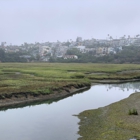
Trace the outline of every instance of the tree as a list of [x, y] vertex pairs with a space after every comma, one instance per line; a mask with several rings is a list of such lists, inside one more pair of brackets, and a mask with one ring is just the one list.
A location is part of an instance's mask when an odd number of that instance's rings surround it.
[[67, 50], [66, 54], [69, 55], [77, 55], [77, 56], [81, 55], [81, 53], [77, 48], [73, 48], [68, 50]]
[[3, 49], [0, 49], [0, 61], [2, 61], [2, 63], [5, 59], [5, 53]]

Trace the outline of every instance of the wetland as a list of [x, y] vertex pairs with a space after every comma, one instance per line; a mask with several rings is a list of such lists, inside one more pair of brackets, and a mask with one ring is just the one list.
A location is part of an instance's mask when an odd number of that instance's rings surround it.
[[[34, 103], [17, 106], [13, 106], [10, 110], [9, 108], [1, 109], [0, 114], [1, 125], [0, 130], [1, 136], [0, 134], [0, 139], [9, 140], [29, 140], [33, 139], [36, 140], [40, 139], [45, 140], [46, 138], [50, 140], [54, 140], [58, 139], [65, 140], [74, 140], [81, 139], [82, 129], [85, 127], [83, 119], [83, 114], [85, 121], [90, 116], [85, 116], [84, 110], [88, 110], [100, 108], [121, 100], [130, 96], [132, 93], [140, 91], [139, 82], [133, 83], [110, 84], [101, 84], [92, 86], [91, 88], [87, 90], [58, 100], [54, 100], [42, 101]], [[96, 133], [89, 135], [94, 139], [96, 139]], [[79, 118], [82, 120], [82, 125], [80, 122], [80, 133], [79, 130]], [[92, 111], [92, 118], [96, 117]], [[76, 117], [81, 112], [83, 112], [80, 116]], [[102, 125], [96, 122], [96, 125]], [[88, 132], [89, 128], [85, 128], [88, 130], [84, 132]], [[87, 138], [84, 134], [84, 140]], [[90, 136], [86, 139], [90, 140]], [[93, 129], [95, 128], [93, 125]], [[90, 129], [90, 124], [89, 127]]]
[[[36, 140], [41, 139], [46, 139], [54, 140], [59, 139], [72, 140], [70, 139], [89, 140], [95, 139], [99, 140], [106, 139], [110, 140], [115, 139], [132, 139], [136, 137], [139, 138], [139, 116], [128, 115], [128, 111], [131, 109], [136, 108], [139, 114], [140, 111], [138, 107], [139, 103], [139, 93], [140, 66], [136, 64], [93, 64], [89, 63], [85, 64], [77, 64], [73, 63], [69, 64], [51, 63], [0, 63], [0, 113], [1, 125], [0, 129], [1, 134], [0, 138], [6, 140], [10, 139], [13, 140], [19, 139], [28, 140], [32, 139]], [[79, 91], [79, 95], [75, 93]], [[86, 90], [88, 91], [81, 91]]]

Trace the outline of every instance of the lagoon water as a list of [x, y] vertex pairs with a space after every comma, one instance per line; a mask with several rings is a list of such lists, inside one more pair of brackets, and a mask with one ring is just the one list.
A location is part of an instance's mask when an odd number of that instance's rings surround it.
[[20, 108], [9, 109], [5, 111], [0, 111], [0, 139], [3, 140], [77, 140], [79, 136], [77, 133], [78, 131], [78, 125], [79, 119], [73, 115], [89, 109], [94, 109], [105, 106], [120, 100], [128, 97], [132, 93], [140, 91], [140, 82], [134, 83], [117, 84], [107, 85], [109, 84], [103, 85], [97, 85], [93, 86], [88, 90], [82, 93], [76, 94], [74, 95], [50, 104], [44, 103], [37, 105]]

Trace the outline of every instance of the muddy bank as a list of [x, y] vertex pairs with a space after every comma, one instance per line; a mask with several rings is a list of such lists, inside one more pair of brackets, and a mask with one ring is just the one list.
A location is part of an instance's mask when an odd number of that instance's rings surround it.
[[65, 97], [72, 95], [76, 93], [81, 92], [90, 88], [90, 84], [77, 84], [75, 85], [68, 85], [60, 88], [54, 89], [56, 88], [52, 89], [52, 90], [51, 94], [38, 93], [28, 92], [15, 93], [7, 94], [1, 94], [0, 97], [0, 109], [4, 107], [9, 107], [14, 105], [18, 105], [26, 103], [32, 103], [38, 101], [48, 100], [52, 99], [54, 100]]
[[[79, 134], [82, 136], [78, 140], [124, 140], [129, 140], [133, 138], [137, 138], [135, 139], [138, 140], [140, 139], [140, 93], [134, 93], [127, 98], [120, 101], [112, 104], [108, 106], [93, 110], [88, 110], [81, 113], [78, 116], [80, 120]], [[138, 113], [138, 115], [129, 115], [129, 110], [133, 110], [131, 109], [136, 109]]]
[[60, 98], [66, 97], [81, 91], [89, 89], [91, 86], [96, 85], [100, 83], [101, 84], [107, 84], [120, 83], [131, 82], [140, 81], [136, 79], [132, 79], [134, 80], [97, 80], [91, 81], [91, 84], [87, 83], [75, 84], [70, 84], [66, 86], [62, 87], [56, 88], [51, 89], [51, 93], [47, 93], [39, 92], [41, 93], [31, 92], [22, 92], [6, 94], [7, 93], [2, 94], [1, 92], [0, 97], [0, 110], [3, 107], [8, 107], [15, 105], [13, 106], [18, 105], [26, 103], [33, 103], [37, 101], [50, 100], [50, 99], [54, 100]]

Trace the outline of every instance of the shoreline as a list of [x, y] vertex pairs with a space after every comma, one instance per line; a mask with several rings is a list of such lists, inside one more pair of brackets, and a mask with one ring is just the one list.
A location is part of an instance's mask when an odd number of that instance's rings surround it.
[[134, 82], [139, 82], [140, 80], [140, 79], [131, 79], [129, 80], [96, 80], [92, 81], [92, 82], [100, 84], [117, 84], [121, 83]]
[[[128, 115], [128, 111], [130, 107], [135, 107], [140, 113], [139, 105], [140, 107], [140, 101], [138, 101], [138, 97], [140, 100], [140, 95], [137, 95], [137, 93], [133, 93], [135, 94], [132, 94], [127, 98], [115, 103], [113, 103], [107, 106], [96, 109], [83, 111], [79, 115], [75, 115], [80, 119], [79, 126], [79, 131], [78, 133], [81, 137], [78, 138], [78, 140], [84, 140], [88, 138], [88, 140], [94, 140], [96, 139], [101, 140], [105, 139], [110, 140], [115, 139], [113, 140], [124, 139], [128, 139], [128, 140], [134, 137], [135, 136], [137, 136], [138, 140], [139, 140], [140, 136], [140, 124], [138, 125], [133, 124], [133, 122], [139, 123], [136, 119], [137, 118], [140, 123], [140, 119], [139, 115], [137, 116], [130, 116]], [[103, 82], [99, 81], [95, 83], [91, 83], [90, 85], [85, 85], [83, 84], [79, 86], [73, 86], [75, 85], [65, 87], [61, 87], [61, 90], [54, 91], [53, 94], [46, 95], [40, 94], [39, 94], [35, 96], [29, 92], [28, 95], [24, 93], [13, 94], [12, 98], [10, 98], [0, 99], [0, 110], [5, 110], [19, 107], [23, 107], [29, 105], [36, 105], [42, 103], [50, 103], [54, 101], [54, 102], [64, 98], [89, 89], [92, 86], [99, 84], [112, 84], [130, 82], [136, 82], [140, 80], [126, 80], [107, 80], [103, 81]], [[118, 110], [119, 114], [117, 114], [113, 112], [114, 114], [110, 113], [115, 110], [115, 111]], [[126, 109], [125, 103], [129, 107], [126, 111]], [[121, 108], [120, 106], [119, 104], [121, 104]], [[114, 117], [115, 115], [115, 119], [114, 121]], [[105, 138], [106, 136], [107, 134], [107, 138]], [[137, 100], [137, 102], [134, 101]], [[97, 132], [97, 137], [96, 135]], [[125, 135], [127, 136], [122, 136]], [[102, 136], [104, 137], [99, 137]]]
[[14, 93], [10, 98], [8, 97], [3, 98], [5, 99], [0, 99], [0, 109], [4, 108], [8, 108], [7, 109], [17, 105], [22, 105], [29, 104], [41, 101], [54, 100], [60, 99], [63, 98], [70, 96], [73, 96], [71, 95], [87, 90], [92, 86], [84, 86], [82, 87], [78, 87], [66, 88], [60, 91], [54, 91], [54, 93], [47, 95], [40, 94], [36, 95], [34, 95], [31, 93], [19, 93], [14, 95]]
[[[93, 140], [129, 140], [131, 139], [140, 140], [140, 107], [139, 109], [140, 103], [140, 92], [136, 92], [138, 93], [133, 93], [127, 98], [121, 100], [117, 102], [111, 104], [104, 107], [101, 107], [97, 109], [86, 110], [78, 114], [77, 116], [80, 120], [79, 125], [79, 129], [78, 133], [81, 137], [78, 138], [78, 140], [86, 140], [84, 139]], [[129, 111], [135, 109], [136, 109], [138, 113], [138, 115], [129, 115]]]
[[47, 95], [43, 94], [36, 94], [28, 92], [24, 93], [23, 92], [19, 93], [13, 93], [9, 96], [8, 94], [1, 94], [0, 97], [0, 109], [5, 107], [7, 108], [13, 106], [25, 104], [29, 104], [40, 101], [53, 100], [55, 100], [69, 96], [70, 96], [79, 92], [81, 92], [88, 89], [92, 86], [99, 84], [114, 84], [130, 82], [135, 82], [140, 81], [139, 79], [133, 79], [129, 80], [99, 80], [91, 81], [91, 84], [87, 85], [83, 84], [79, 86], [75, 85], [72, 86], [62, 87], [56, 91], [54, 89], [53, 93]]

